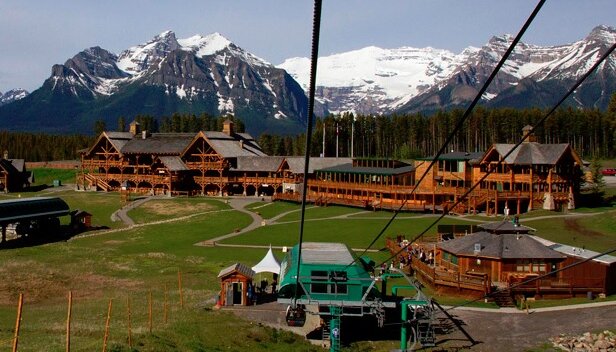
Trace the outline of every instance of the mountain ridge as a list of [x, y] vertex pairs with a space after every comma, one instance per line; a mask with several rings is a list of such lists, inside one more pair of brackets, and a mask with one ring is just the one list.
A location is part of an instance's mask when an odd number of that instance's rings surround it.
[[[219, 115], [230, 114], [242, 119], [248, 132], [257, 135], [261, 133], [294, 134], [303, 132], [306, 121], [309, 58], [291, 58], [276, 66], [242, 49], [219, 33], [177, 39], [173, 31], [165, 31], [146, 41], [115, 54], [98, 46], [87, 48], [60, 64], [53, 65], [50, 76], [40, 88], [31, 93], [13, 93], [10, 98], [0, 95], [0, 122], [9, 129], [64, 133], [71, 132], [91, 132], [94, 121], [102, 119], [109, 126], [114, 126], [118, 117], [148, 114], [158, 117], [170, 115], [174, 112]], [[379, 114], [424, 112], [463, 107], [473, 99], [513, 39], [511, 35], [492, 36], [483, 47], [467, 47], [458, 54], [444, 49], [406, 47], [387, 49], [372, 46], [319, 58], [315, 111], [317, 116], [348, 111], [364, 114]], [[596, 27], [584, 38], [569, 44], [550, 46], [541, 46], [520, 42], [480, 102], [487, 107], [550, 107], [590, 66], [616, 39], [616, 28], [602, 25]], [[616, 59], [612, 55], [566, 104], [573, 107], [605, 108], [616, 87]]]

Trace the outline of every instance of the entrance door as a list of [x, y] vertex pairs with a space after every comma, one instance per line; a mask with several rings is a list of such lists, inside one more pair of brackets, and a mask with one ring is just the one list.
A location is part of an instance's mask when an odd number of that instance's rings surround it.
[[227, 283], [226, 289], [225, 300], [225, 305], [227, 306], [229, 306], [233, 305], [234, 295], [234, 283]]
[[242, 293], [243, 283], [241, 282], [234, 282], [233, 285], [233, 304], [236, 304], [241, 305], [242, 303]]

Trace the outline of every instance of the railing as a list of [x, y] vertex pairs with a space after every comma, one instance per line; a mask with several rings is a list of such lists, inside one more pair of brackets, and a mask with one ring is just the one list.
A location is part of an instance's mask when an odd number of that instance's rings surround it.
[[226, 163], [222, 161], [216, 162], [203, 162], [199, 161], [195, 162], [189, 162], [185, 161], [184, 163], [189, 169], [194, 170], [218, 170], [225, 169], [226, 167]]
[[484, 274], [462, 274], [458, 272], [433, 265], [423, 262], [416, 257], [412, 257], [411, 262], [412, 269], [432, 285], [435, 286], [441, 285], [442, 286], [454, 287], [458, 289], [466, 289], [474, 291], [479, 291], [485, 294], [489, 293], [491, 288], [488, 275]]
[[137, 184], [144, 182], [150, 183], [153, 186], [159, 184], [166, 185], [177, 180], [177, 176], [169, 176], [137, 174], [116, 174], [94, 173], [86, 173], [86, 178], [90, 180], [103, 181], [107, 183], [112, 181], [116, 181], [120, 183], [127, 181]]
[[548, 278], [540, 279], [525, 283], [523, 283], [539, 275], [532, 273], [520, 274], [518, 271], [513, 273], [503, 273], [502, 275], [507, 278], [507, 284], [513, 292], [534, 292], [535, 294], [550, 293], [568, 293], [572, 294], [576, 292], [586, 292], [590, 291], [597, 292], [603, 292], [605, 285], [605, 278], [599, 277], [554, 278]]

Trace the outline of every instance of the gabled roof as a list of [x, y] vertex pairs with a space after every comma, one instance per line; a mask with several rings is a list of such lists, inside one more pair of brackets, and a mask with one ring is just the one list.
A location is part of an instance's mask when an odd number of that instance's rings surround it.
[[20, 174], [20, 172], [15, 166], [10, 159], [0, 159], [0, 168], [9, 174], [16, 175]]
[[121, 149], [121, 154], [142, 154], [165, 155], [180, 155], [191, 142], [196, 134], [193, 133], [155, 133], [144, 139], [138, 136], [128, 141]]
[[254, 171], [277, 172], [280, 168], [281, 164], [284, 162], [285, 158], [281, 156], [237, 156], [237, 166], [231, 170], [235, 171]]
[[[571, 149], [569, 144], [543, 144], [531, 142], [527, 143], [522, 143], [503, 161], [508, 164], [531, 165], [555, 165], [567, 151], [570, 151], [577, 162], [582, 166], [582, 161], [576, 153]], [[496, 151], [500, 158], [508, 153], [516, 144], [494, 144], [488, 152], [484, 156], [481, 162], [486, 162], [492, 151]]]
[[[352, 163], [352, 158], [329, 158], [311, 157], [309, 160], [309, 174], [313, 174], [315, 170], [317, 170], [338, 165]], [[290, 171], [295, 174], [303, 174], [304, 172], [305, 162], [304, 164], [305, 158], [303, 157], [286, 157], [286, 161], [289, 166]]]
[[206, 139], [212, 148], [223, 158], [233, 158], [241, 156], [267, 156], [261, 149], [261, 148], [251, 135], [244, 133], [235, 133], [231, 135], [222, 132], [212, 131], [202, 131], [201, 133]]
[[[439, 243], [437, 246], [446, 251], [459, 256], [471, 256], [492, 258], [513, 259], [563, 259], [564, 256], [552, 249], [542, 244], [531, 236], [522, 234], [494, 234], [482, 231], [465, 236]], [[475, 244], [479, 244], [481, 249], [479, 252], [475, 252]]]
[[85, 150], [85, 154], [90, 155], [102, 139], [107, 139], [110, 143], [116, 150], [119, 154], [126, 143], [133, 138], [132, 134], [128, 132], [123, 132], [103, 131], [97, 139], [93, 145]]
[[241, 263], [236, 263], [232, 265], [221, 270], [218, 275], [218, 278], [222, 278], [231, 274], [235, 272], [237, 272], [248, 278], [252, 279], [254, 277], [255, 273], [252, 269]]

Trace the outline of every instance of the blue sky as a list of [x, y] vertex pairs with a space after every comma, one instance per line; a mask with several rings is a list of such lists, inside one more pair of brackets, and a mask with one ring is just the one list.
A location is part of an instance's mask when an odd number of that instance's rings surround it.
[[[16, 87], [31, 91], [39, 87], [50, 74], [52, 65], [62, 63], [85, 48], [98, 45], [117, 54], [132, 46], [143, 43], [165, 30], [173, 30], [179, 39], [198, 34], [220, 33], [239, 46], [274, 64], [278, 64], [290, 57], [310, 55], [310, 46], [313, 0], [197, 0], [193, 1], [99, 0], [55, 0], [1, 0], [0, 5], [0, 93]], [[447, 49], [457, 53], [467, 46], [482, 46], [493, 35], [517, 32], [538, 1], [528, 0], [386, 0], [382, 1], [354, 0], [324, 0], [323, 9], [320, 56], [357, 49], [371, 45], [387, 48], [405, 46]], [[616, 26], [616, 0], [548, 0], [523, 42], [540, 45], [566, 44], [583, 38], [598, 24]]]

